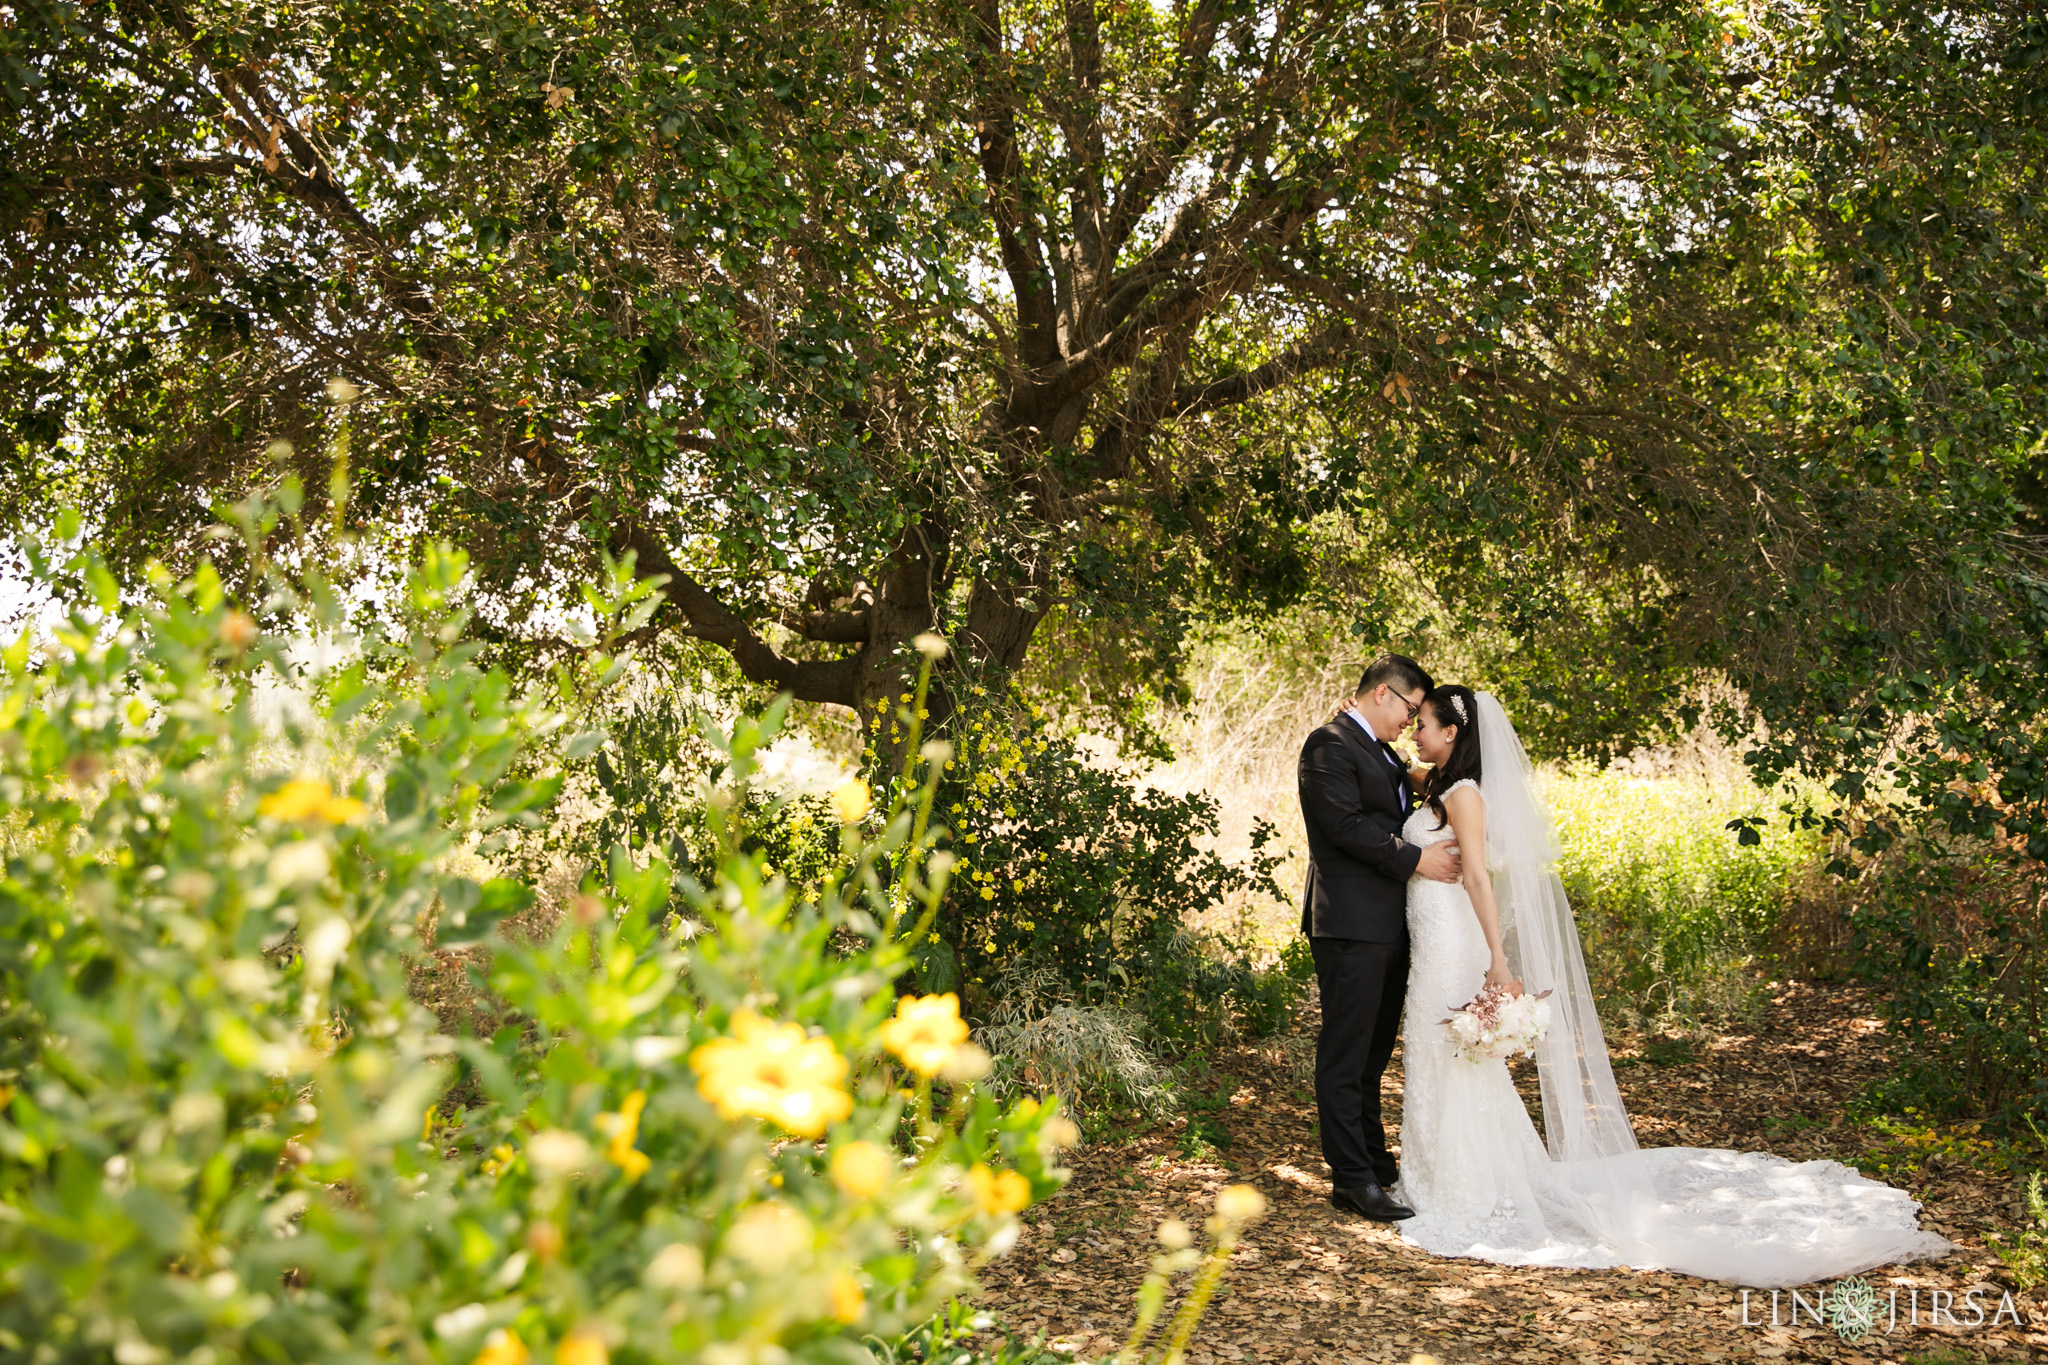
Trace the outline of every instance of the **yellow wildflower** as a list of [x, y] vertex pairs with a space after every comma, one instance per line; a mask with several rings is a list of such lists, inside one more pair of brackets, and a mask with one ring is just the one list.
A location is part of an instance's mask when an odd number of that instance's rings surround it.
[[1019, 1212], [1031, 1203], [1030, 1185], [1026, 1178], [1014, 1170], [992, 1171], [987, 1165], [978, 1163], [967, 1173], [969, 1191], [983, 1213], [993, 1216]]
[[510, 1167], [516, 1154], [511, 1145], [499, 1144], [493, 1148], [489, 1156], [482, 1164], [482, 1169], [485, 1174], [495, 1177], [501, 1174]]
[[830, 1173], [835, 1182], [848, 1194], [856, 1198], [869, 1198], [885, 1188], [895, 1168], [895, 1164], [888, 1152], [877, 1144], [865, 1140], [834, 1145], [830, 1160]]
[[571, 1332], [555, 1347], [555, 1365], [608, 1365], [608, 1350], [602, 1337], [595, 1329], [584, 1327]]
[[770, 1201], [749, 1206], [741, 1213], [724, 1237], [723, 1247], [727, 1253], [762, 1272], [781, 1270], [812, 1247], [815, 1235], [813, 1227], [802, 1215], [785, 1203]]
[[645, 1090], [634, 1090], [625, 1099], [618, 1114], [600, 1115], [600, 1123], [611, 1133], [604, 1155], [624, 1171], [629, 1180], [637, 1179], [651, 1167], [650, 1159], [634, 1147], [639, 1120], [647, 1099]]
[[1234, 1223], [1245, 1222], [1262, 1216], [1267, 1210], [1268, 1202], [1265, 1196], [1253, 1186], [1236, 1184], [1227, 1187], [1218, 1194], [1215, 1205], [1216, 1214], [1221, 1218]]
[[884, 1024], [880, 1034], [884, 1046], [920, 1075], [932, 1077], [946, 1066], [957, 1046], [967, 1040], [970, 1031], [959, 1015], [959, 1001], [956, 994], [949, 992], [942, 995], [900, 998], [895, 1018]]
[[842, 1271], [832, 1278], [829, 1288], [832, 1316], [841, 1323], [850, 1325], [859, 1321], [865, 1312], [866, 1304], [864, 1293], [858, 1281], [852, 1274]]
[[740, 1010], [731, 1018], [733, 1036], [705, 1043], [692, 1052], [690, 1062], [698, 1077], [699, 1089], [727, 1120], [747, 1115], [768, 1119], [796, 1135], [819, 1137], [831, 1123], [848, 1117], [853, 1102], [843, 1087], [848, 1067], [827, 1038], [807, 1038], [802, 1027], [796, 1023], [773, 1024], [750, 1010]]
[[363, 802], [352, 798], [334, 796], [325, 781], [317, 779], [294, 779], [264, 798], [258, 808], [261, 815], [289, 822], [316, 820], [331, 824], [345, 823], [360, 816], [366, 808]]
[[473, 1365], [526, 1365], [531, 1356], [517, 1332], [509, 1328], [500, 1328], [492, 1331], [486, 1338], [482, 1348], [474, 1359]]
[[830, 795], [841, 822], [849, 824], [857, 823], [868, 814], [871, 804], [871, 790], [865, 781], [857, 777], [851, 777], [836, 787]]

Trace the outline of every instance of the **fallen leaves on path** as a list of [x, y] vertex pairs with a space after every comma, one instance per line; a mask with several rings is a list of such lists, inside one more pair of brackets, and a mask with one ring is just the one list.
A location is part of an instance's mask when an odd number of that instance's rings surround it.
[[[1197, 1333], [1190, 1358], [1197, 1365], [1254, 1360], [1400, 1361], [1425, 1351], [1448, 1365], [1479, 1361], [1619, 1363], [1816, 1360], [1899, 1365], [1928, 1355], [1942, 1361], [2048, 1361], [2048, 1304], [2014, 1293], [2020, 1323], [1989, 1324], [2004, 1292], [1983, 1234], [2013, 1227], [2019, 1210], [2014, 1179], [1916, 1151], [1899, 1154], [1918, 1171], [1888, 1177], [1923, 1201], [1922, 1224], [1963, 1246], [1946, 1261], [1874, 1270], [1866, 1277], [1881, 1298], [1898, 1289], [1899, 1324], [1853, 1344], [1807, 1319], [1772, 1329], [1770, 1292], [1749, 1291], [1746, 1326], [1742, 1290], [1671, 1273], [1520, 1268], [1433, 1257], [1403, 1244], [1391, 1227], [1336, 1213], [1313, 1130], [1314, 1108], [1302, 1054], [1316, 1023], [1311, 1010], [1299, 1037], [1218, 1049], [1204, 1083], [1214, 1106], [1168, 1128], [1124, 1138], [1099, 1134], [1074, 1160], [1074, 1181], [1038, 1209], [1015, 1252], [985, 1272], [983, 1301], [1011, 1332], [1091, 1360], [1111, 1356], [1130, 1327], [1133, 1295], [1153, 1250], [1152, 1229], [1171, 1216], [1197, 1226], [1219, 1188], [1238, 1180], [1258, 1186], [1273, 1205], [1233, 1258], [1229, 1283]], [[1612, 1041], [1618, 1077], [1644, 1146], [1699, 1145], [1855, 1162], [1890, 1140], [1844, 1118], [1846, 1102], [1888, 1065], [1872, 997], [1858, 987], [1780, 986], [1755, 1027], [1684, 1045], [1619, 1035]], [[1929, 1293], [1951, 1293], [1959, 1324], [1969, 1322], [1962, 1296], [1980, 1287], [1985, 1325], [1928, 1325]], [[1518, 1080], [1540, 1123], [1533, 1068], [1519, 1063]], [[1387, 1084], [1390, 1129], [1398, 1123], [1399, 1058]], [[1906, 1321], [1918, 1290], [1919, 1324]]]

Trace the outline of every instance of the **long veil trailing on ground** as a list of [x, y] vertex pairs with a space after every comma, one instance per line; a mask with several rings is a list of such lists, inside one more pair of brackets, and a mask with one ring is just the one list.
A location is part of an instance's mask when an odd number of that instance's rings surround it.
[[1831, 1160], [1794, 1163], [1764, 1154], [1690, 1148], [1639, 1149], [1613, 1073], [1573, 913], [1557, 872], [1559, 846], [1523, 745], [1496, 697], [1477, 693], [1486, 818], [1486, 853], [1510, 962], [1529, 991], [1552, 991], [1553, 1023], [1536, 1054], [1543, 1100], [1544, 1130], [1560, 1210], [1607, 1246], [1626, 1265], [1677, 1269], [1703, 1277], [1765, 1286], [1803, 1283], [1953, 1250], [1951, 1242], [1918, 1229], [1916, 1204], [1902, 1192], [1869, 1180]]

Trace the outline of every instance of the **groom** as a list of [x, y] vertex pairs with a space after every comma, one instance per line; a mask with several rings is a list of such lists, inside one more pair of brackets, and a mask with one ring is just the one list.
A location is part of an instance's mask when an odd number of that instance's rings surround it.
[[1310, 939], [1323, 1010], [1315, 1073], [1322, 1146], [1333, 1180], [1332, 1204], [1380, 1221], [1408, 1218], [1413, 1212], [1384, 1193], [1399, 1176], [1381, 1118], [1380, 1079], [1392, 1055], [1403, 1007], [1409, 964], [1405, 903], [1407, 881], [1415, 874], [1454, 883], [1462, 874], [1455, 840], [1419, 848], [1398, 838], [1414, 798], [1405, 764], [1389, 745], [1415, 720], [1432, 680], [1413, 659], [1385, 654], [1369, 663], [1347, 708], [1307, 738], [1300, 757], [1297, 782], [1311, 856], [1300, 928]]

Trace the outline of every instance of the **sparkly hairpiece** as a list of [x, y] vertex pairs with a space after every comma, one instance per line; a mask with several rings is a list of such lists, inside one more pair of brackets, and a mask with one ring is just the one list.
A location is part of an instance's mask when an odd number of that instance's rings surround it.
[[1448, 701], [1455, 712], [1459, 723], [1464, 724], [1469, 723], [1469, 719], [1464, 701], [1458, 694], [1448, 694]]

